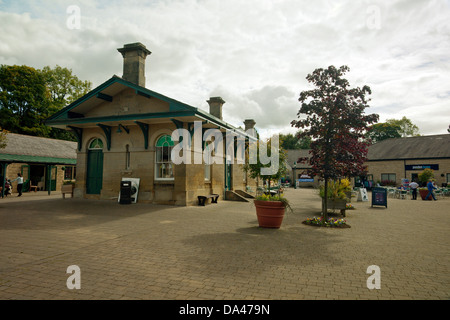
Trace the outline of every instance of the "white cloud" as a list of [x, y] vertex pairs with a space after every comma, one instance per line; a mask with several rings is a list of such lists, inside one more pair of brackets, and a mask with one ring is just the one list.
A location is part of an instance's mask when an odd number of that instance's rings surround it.
[[368, 113], [379, 113], [381, 119], [408, 117], [418, 126], [423, 134], [445, 133], [450, 121], [450, 98], [448, 86], [450, 82], [450, 27], [447, 22], [450, 17], [449, 1], [408, 0], [388, 1], [335, 1], [263, 0], [241, 1], [236, 0], [96, 1], [76, 1], [81, 11], [81, 30], [69, 30], [66, 25], [68, 17], [66, 10], [74, 1], [41, 1], [1, 1], [0, 7], [0, 64], [25, 64], [38, 68], [58, 64], [72, 69], [77, 76], [98, 85], [112, 76], [122, 74], [122, 56], [115, 50], [127, 43], [141, 41], [153, 54], [147, 58], [146, 78], [148, 88], [207, 111], [208, 97], [220, 95], [225, 100], [224, 111], [225, 120], [239, 127], [246, 118], [255, 118], [259, 130], [287, 132], [296, 131], [288, 125], [295, 117], [299, 108], [298, 97], [300, 92], [309, 88], [305, 76], [318, 67], [349, 65], [351, 71], [347, 76], [352, 86], [370, 85], [373, 93]]

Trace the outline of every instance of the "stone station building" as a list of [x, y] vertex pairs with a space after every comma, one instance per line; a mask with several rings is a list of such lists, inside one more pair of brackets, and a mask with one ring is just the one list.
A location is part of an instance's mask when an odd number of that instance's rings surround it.
[[[139, 179], [138, 201], [160, 204], [183, 205], [197, 205], [197, 196], [213, 194], [219, 194], [222, 200], [227, 191], [245, 191], [247, 187], [256, 187], [256, 182], [246, 177], [241, 164], [237, 164], [235, 159], [227, 159], [224, 150], [222, 162], [209, 165], [192, 161], [188, 163], [174, 164], [171, 153], [176, 144], [171, 137], [173, 131], [177, 129], [186, 129], [194, 138], [187, 143], [195, 145], [200, 142], [203, 153], [214, 146], [204, 142], [207, 129], [216, 129], [224, 138], [227, 132], [237, 134], [253, 140], [257, 139], [251, 133], [256, 122], [250, 119], [245, 121], [245, 131], [226, 123], [222, 117], [222, 107], [225, 102], [221, 97], [212, 97], [207, 101], [210, 107], [209, 113], [145, 88], [145, 59], [151, 53], [142, 43], [131, 43], [117, 50], [123, 55], [123, 77], [114, 76], [81, 98], [66, 107], [48, 119], [46, 125], [73, 131], [78, 138], [77, 153], [77, 170], [74, 197], [109, 199], [118, 198], [122, 179]], [[191, 160], [200, 149], [191, 149]], [[199, 136], [195, 136], [195, 127], [201, 126]], [[230, 142], [224, 140], [221, 146], [225, 149]], [[236, 148], [236, 141], [232, 141], [232, 145]], [[214, 157], [218, 151], [214, 148]]]

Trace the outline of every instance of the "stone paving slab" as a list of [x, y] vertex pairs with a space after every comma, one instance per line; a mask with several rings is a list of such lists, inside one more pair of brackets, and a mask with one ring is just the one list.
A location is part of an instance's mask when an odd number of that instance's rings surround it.
[[[448, 300], [450, 296], [450, 249], [448, 245], [450, 225], [450, 198], [433, 201], [388, 199], [388, 207], [371, 207], [369, 202], [353, 202], [356, 210], [347, 211], [346, 219], [351, 229], [332, 229], [307, 226], [301, 223], [305, 218], [319, 215], [321, 203], [315, 189], [287, 189], [285, 195], [290, 199], [294, 212], [287, 214], [280, 229], [258, 228], [254, 205], [250, 203], [223, 201], [203, 207], [178, 207], [143, 204], [120, 205], [116, 201], [63, 198], [57, 192], [51, 195], [27, 193], [22, 197], [0, 199], [0, 299], [7, 300], [61, 299], [74, 300], [142, 300], [222, 300], [227, 299], [240, 300], [369, 299], [405, 299]], [[372, 265], [379, 266], [381, 273], [381, 288], [369, 290], [367, 286], [367, 268]], [[81, 271], [81, 288], [69, 290], [66, 283], [70, 275], [66, 271], [70, 265], [77, 265]]]

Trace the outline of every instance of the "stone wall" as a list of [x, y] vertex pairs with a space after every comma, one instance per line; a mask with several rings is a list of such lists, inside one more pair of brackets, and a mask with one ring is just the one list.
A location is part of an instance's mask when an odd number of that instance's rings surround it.
[[450, 172], [450, 159], [422, 159], [418, 160], [398, 160], [376, 161], [369, 161], [366, 163], [368, 166], [368, 174], [372, 174], [374, 182], [381, 181], [381, 174], [385, 174], [392, 173], [396, 174], [396, 184], [399, 186], [401, 183], [401, 179], [406, 178], [411, 180], [412, 174], [420, 174], [422, 170], [405, 170], [405, 165], [412, 165], [435, 164], [439, 164], [439, 170], [434, 170], [434, 178], [438, 186], [441, 186], [442, 183], [446, 183], [447, 176]]
[[[181, 205], [197, 205], [199, 196], [214, 193], [219, 194], [223, 199], [224, 195], [225, 176], [223, 164], [211, 164], [210, 180], [205, 180], [205, 166], [201, 164], [194, 164], [194, 151], [192, 147], [191, 162], [187, 164], [179, 164], [174, 166], [175, 179], [171, 180], [161, 180], [155, 179], [155, 147], [157, 139], [163, 135], [171, 135], [176, 128], [173, 123], [153, 124], [149, 126], [149, 147], [145, 150], [144, 139], [141, 129], [136, 125], [123, 123], [129, 129], [129, 133], [123, 132], [118, 135], [116, 127], [112, 126], [111, 137], [111, 149], [107, 150], [105, 134], [101, 128], [92, 128], [84, 129], [82, 148], [77, 157], [77, 171], [76, 184], [74, 192], [74, 197], [81, 197], [101, 199], [117, 199], [120, 191], [120, 183], [123, 178], [140, 178], [138, 201], [158, 204]], [[103, 142], [103, 181], [100, 195], [86, 195], [86, 175], [87, 167], [88, 147], [93, 138], [100, 138]], [[234, 164], [232, 173], [233, 189], [246, 190], [246, 184], [256, 186], [255, 181], [245, 181], [242, 165]], [[126, 169], [126, 148], [127, 144], [130, 155], [130, 166]]]

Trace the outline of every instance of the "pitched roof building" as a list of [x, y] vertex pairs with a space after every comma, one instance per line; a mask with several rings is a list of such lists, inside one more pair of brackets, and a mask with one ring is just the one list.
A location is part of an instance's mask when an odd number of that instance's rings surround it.
[[[6, 147], [0, 150], [0, 182], [1, 189], [4, 190], [4, 177], [11, 180], [17, 176], [17, 173], [21, 173], [24, 179], [24, 191], [28, 191], [33, 186], [42, 190], [53, 191], [58, 190], [64, 179], [72, 179], [75, 173], [76, 157], [76, 142], [45, 138], [12, 133], [6, 134]], [[64, 171], [57, 168], [64, 168]], [[1, 196], [4, 196], [3, 191]]]
[[[216, 150], [220, 139], [228, 133], [238, 134], [248, 139], [255, 139], [249, 132], [256, 123], [247, 118], [245, 132], [224, 121], [222, 115], [222, 108], [225, 102], [221, 97], [213, 97], [208, 100], [209, 113], [200, 109], [145, 88], [145, 58], [152, 53], [141, 43], [131, 43], [117, 50], [123, 55], [123, 77], [114, 76], [87, 94], [50, 117], [45, 123], [50, 126], [73, 131], [77, 137], [77, 176], [74, 197], [111, 199], [118, 196], [122, 180], [131, 179], [139, 183], [134, 199], [161, 204], [188, 205], [196, 204], [198, 196], [214, 194], [225, 196], [226, 192], [238, 189], [246, 190], [247, 185], [252, 183], [247, 179], [239, 165], [234, 165], [234, 159], [223, 158], [222, 164], [216, 163], [210, 165], [191, 163], [175, 164], [171, 151], [175, 147], [171, 134], [178, 129], [188, 131], [194, 145], [200, 145], [201, 150], [193, 151], [191, 160], [206, 151], [211, 155], [210, 149]], [[205, 143], [205, 133], [215, 131], [214, 145]]]
[[439, 186], [450, 182], [450, 134], [444, 134], [440, 135], [434, 135], [400, 138], [390, 139], [384, 140], [374, 144], [369, 147], [367, 164], [368, 168], [368, 179], [375, 182], [386, 183], [390, 182], [396, 185], [401, 185], [402, 179], [414, 180], [418, 180], [418, 174], [426, 168], [431, 168], [434, 172], [434, 178]]

